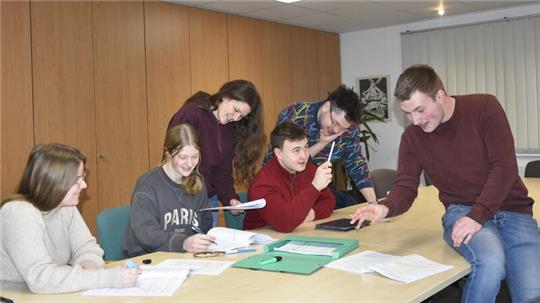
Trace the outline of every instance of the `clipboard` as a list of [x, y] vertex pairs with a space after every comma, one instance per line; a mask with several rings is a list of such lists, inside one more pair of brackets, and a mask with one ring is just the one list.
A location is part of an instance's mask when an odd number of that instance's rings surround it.
[[[233, 264], [232, 267], [239, 268], [287, 273], [302, 274], [308, 275], [316, 271], [328, 263], [342, 257], [359, 246], [358, 240], [348, 239], [329, 238], [288, 235], [280, 240], [264, 246], [264, 253], [246, 258]], [[311, 253], [302, 251], [302, 242], [309, 252], [313, 246], [315, 251], [319, 246], [323, 254]], [[301, 245], [296, 253], [292, 250], [286, 251], [280, 251], [285, 247], [297, 247], [297, 243]], [[265, 260], [276, 258], [280, 257], [278, 262], [272, 262], [264, 265]]]

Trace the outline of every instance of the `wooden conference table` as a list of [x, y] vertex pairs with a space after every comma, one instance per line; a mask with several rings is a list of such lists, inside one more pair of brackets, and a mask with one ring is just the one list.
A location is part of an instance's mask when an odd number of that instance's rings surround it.
[[[230, 268], [218, 276], [190, 276], [172, 297], [87, 297], [77, 293], [54, 295], [38, 295], [29, 293], [26, 287], [9, 285], [0, 288], [0, 294], [17, 302], [186, 302], [351, 302], [420, 302], [431, 296], [470, 272], [470, 266], [465, 260], [442, 240], [442, 229], [440, 220], [444, 209], [437, 196], [439, 192], [432, 186], [420, 188], [418, 198], [408, 212], [385, 223], [380, 223], [364, 228], [359, 231], [339, 232], [314, 230], [316, 222], [303, 224], [293, 232], [299, 235], [359, 239], [360, 247], [349, 254], [369, 250], [396, 255], [419, 254], [432, 260], [454, 266], [451, 270], [445, 271], [409, 284], [402, 283], [371, 273], [358, 275], [332, 269], [323, 268], [310, 275], [300, 275]], [[531, 197], [535, 198], [535, 218], [540, 221], [540, 178], [525, 180]], [[151, 258], [154, 264], [169, 258], [192, 258], [191, 254], [169, 253], [157, 252], [133, 259], [138, 263], [143, 259]], [[357, 207], [336, 210], [330, 219], [346, 217], [354, 212]], [[251, 255], [245, 253], [212, 258], [216, 260], [225, 260], [236, 261]], [[257, 232], [266, 233], [277, 239], [286, 235], [267, 229], [261, 229]], [[262, 251], [262, 245], [257, 245], [258, 252]]]

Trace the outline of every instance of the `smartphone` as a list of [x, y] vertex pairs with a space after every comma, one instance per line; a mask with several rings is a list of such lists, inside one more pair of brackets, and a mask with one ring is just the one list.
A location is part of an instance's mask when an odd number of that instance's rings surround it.
[[[316, 229], [323, 229], [341, 231], [347, 231], [352, 230], [356, 228], [356, 224], [352, 224], [350, 223], [351, 219], [349, 218], [341, 218], [343, 219], [338, 219], [331, 221], [320, 223], [316, 225]], [[369, 220], [365, 220], [360, 227], [361, 228], [369, 225], [370, 221]]]

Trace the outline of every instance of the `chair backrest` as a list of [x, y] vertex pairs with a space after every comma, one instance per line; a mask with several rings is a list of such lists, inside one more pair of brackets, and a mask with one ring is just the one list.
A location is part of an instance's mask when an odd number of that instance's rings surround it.
[[130, 215], [130, 205], [125, 205], [119, 207], [108, 209], [99, 213], [96, 222], [97, 226], [98, 240], [100, 245], [104, 251], [104, 260], [109, 261], [122, 259], [122, 249], [121, 249], [123, 238], [129, 223]]
[[377, 198], [387, 197], [387, 192], [391, 190], [395, 182], [396, 174], [396, 170], [390, 169], [376, 169], [371, 171], [370, 175], [373, 182], [374, 186], [375, 193]]
[[[227, 227], [235, 229], [242, 230], [243, 229], [243, 225], [245, 214], [245, 212], [240, 214], [237, 216], [235, 216], [228, 211], [224, 211]], [[247, 202], [247, 193], [245, 192], [241, 192], [237, 193], [239, 197], [241, 202], [243, 203]]]
[[524, 176], [527, 177], [529, 177], [540, 178], [540, 160], [534, 160], [536, 161], [531, 161], [527, 163], [525, 170]]

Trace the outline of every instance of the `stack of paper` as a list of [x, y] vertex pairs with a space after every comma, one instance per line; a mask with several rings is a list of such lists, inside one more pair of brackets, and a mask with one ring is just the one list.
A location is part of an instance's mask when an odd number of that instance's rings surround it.
[[366, 251], [337, 260], [324, 266], [354, 273], [360, 273], [375, 272], [392, 279], [406, 283], [412, 282], [443, 271], [453, 268], [453, 266], [443, 264], [435, 262], [418, 255], [410, 255], [402, 257], [370, 251]]
[[217, 243], [211, 245], [209, 248], [210, 251], [227, 251], [239, 248], [246, 247], [252, 244], [266, 244], [275, 241], [274, 239], [267, 235], [263, 234], [228, 228], [222, 227], [213, 227], [207, 234], [213, 236], [216, 238], [215, 242]]

